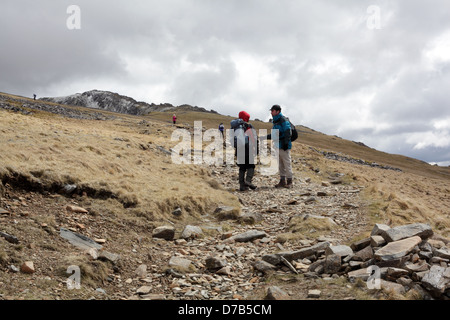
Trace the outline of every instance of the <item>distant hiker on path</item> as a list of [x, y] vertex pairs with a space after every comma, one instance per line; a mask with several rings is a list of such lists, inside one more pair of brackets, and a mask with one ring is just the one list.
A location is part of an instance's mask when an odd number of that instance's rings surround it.
[[33, 94], [34, 101], [35, 99], [36, 101], [36, 96], [37, 98], [36, 94]]
[[235, 148], [237, 159], [237, 164], [239, 168], [239, 179], [240, 191], [247, 191], [249, 187], [254, 191], [257, 187], [251, 183], [254, 176], [255, 168], [255, 158], [258, 152], [258, 141], [256, 132], [252, 125], [248, 123], [250, 116], [247, 112], [243, 111], [239, 113], [239, 119], [233, 120], [230, 127], [234, 130], [230, 137], [231, 138], [230, 142]]
[[[270, 109], [273, 121], [273, 126], [272, 130], [279, 130], [279, 138], [278, 145], [276, 142], [274, 147], [279, 149], [279, 166], [280, 182], [274, 187], [279, 188], [293, 188], [293, 174], [291, 162], [291, 151], [292, 147], [291, 136], [291, 126], [289, 121], [281, 112], [281, 108], [279, 105], [275, 105]], [[271, 134], [270, 134], [265, 138], [269, 140], [273, 139]]]
[[176, 114], [173, 114], [173, 123], [175, 126], [177, 119]]
[[220, 123], [219, 128], [220, 133], [221, 131], [222, 137], [223, 139], [224, 135], [224, 127], [223, 123]]

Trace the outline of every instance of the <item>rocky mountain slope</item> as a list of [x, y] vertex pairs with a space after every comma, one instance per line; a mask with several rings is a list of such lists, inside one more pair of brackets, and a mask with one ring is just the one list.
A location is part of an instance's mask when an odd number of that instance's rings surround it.
[[106, 91], [94, 90], [86, 92], [74, 94], [74, 95], [59, 97], [46, 97], [39, 100], [66, 105], [78, 106], [109, 111], [114, 112], [133, 115], [145, 115], [151, 112], [176, 112], [181, 110], [186, 111], [211, 112], [216, 113], [213, 111], [209, 111], [203, 108], [186, 105], [182, 105], [177, 107], [170, 104], [163, 104], [157, 105], [144, 102], [138, 102], [132, 98], [115, 93]]
[[[74, 107], [0, 94], [0, 271], [0, 299], [62, 299], [135, 300], [174, 299], [190, 300], [269, 299], [297, 300], [312, 299], [334, 300], [341, 299], [448, 299], [450, 182], [446, 168], [437, 168], [415, 161], [403, 162], [380, 153], [375, 164], [371, 158], [374, 151], [356, 144], [306, 130], [293, 149], [294, 189], [274, 189], [278, 177], [256, 174], [257, 191], [238, 192], [237, 167], [232, 164], [179, 166], [172, 163], [169, 150], [176, 144], [169, 138], [176, 127], [148, 116], [129, 116], [97, 110]], [[381, 289], [370, 289], [367, 283], [369, 266], [380, 266]], [[391, 230], [420, 223], [423, 233], [408, 232], [405, 239], [392, 239]], [[80, 287], [74, 289], [69, 281], [76, 270], [81, 271]], [[208, 118], [212, 127], [224, 120], [218, 114], [215, 120]], [[193, 132], [192, 123], [181, 123], [181, 127]], [[340, 154], [344, 145], [348, 155]]]

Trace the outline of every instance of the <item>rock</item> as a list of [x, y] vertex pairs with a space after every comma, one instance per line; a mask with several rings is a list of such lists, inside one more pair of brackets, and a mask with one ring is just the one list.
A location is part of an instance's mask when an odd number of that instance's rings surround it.
[[417, 246], [422, 240], [418, 235], [413, 237], [393, 242], [387, 243], [389, 244], [375, 252], [375, 258], [382, 261], [388, 261], [397, 259], [403, 257], [413, 250], [415, 246]]
[[164, 239], [169, 241], [174, 239], [175, 233], [175, 228], [171, 226], [160, 226], [162, 227], [158, 227], [153, 230], [152, 235], [153, 238], [159, 238]]
[[400, 284], [388, 281], [381, 279], [381, 287], [383, 290], [393, 292], [398, 295], [404, 295], [406, 292], [405, 288]]
[[0, 237], [2, 237], [7, 241], [14, 244], [18, 244], [19, 242], [19, 241], [15, 236], [2, 232], [0, 232]]
[[261, 239], [268, 236], [265, 232], [256, 230], [251, 230], [246, 232], [230, 237], [232, 238], [229, 239], [232, 239], [237, 242], [247, 242], [252, 241], [257, 239]]
[[333, 274], [337, 273], [340, 271], [341, 267], [341, 256], [340, 256], [336, 254], [331, 254], [326, 257], [326, 258], [324, 266], [324, 273]]
[[438, 257], [446, 259], [450, 259], [450, 249], [445, 247], [444, 248], [438, 249], [433, 250], [434, 255]]
[[172, 213], [172, 215], [177, 216], [175, 217], [180, 217], [182, 214], [182, 209], [180, 208], [176, 208]]
[[409, 274], [409, 271], [401, 268], [389, 267], [388, 267], [386, 271], [386, 276], [388, 279], [392, 279], [392, 280], [400, 278]]
[[163, 301], [167, 299], [166, 298], [164, 294], [143, 294], [142, 296], [141, 294], [141, 299], [144, 300], [150, 300], [155, 301], [155, 300], [159, 301]]
[[339, 245], [337, 246], [330, 246], [325, 249], [325, 253], [328, 255], [333, 255], [333, 254], [341, 257], [345, 257], [353, 254], [353, 250], [348, 246], [344, 245]]
[[308, 296], [306, 297], [311, 298], [320, 298], [321, 294], [321, 291], [319, 290], [309, 290], [308, 292]]
[[354, 251], [359, 251], [363, 249], [371, 244], [371, 238], [365, 238], [367, 239], [363, 239], [352, 244], [351, 244], [350, 248]]
[[325, 250], [330, 246], [330, 242], [321, 242], [311, 247], [303, 248], [297, 251], [289, 252], [281, 252], [276, 254], [283, 256], [286, 260], [290, 261], [294, 260], [303, 259], [316, 254], [317, 252]]
[[180, 236], [180, 238], [185, 239], [194, 239], [198, 238], [203, 235], [203, 232], [201, 228], [197, 226], [187, 225]]
[[150, 293], [152, 289], [152, 287], [148, 286], [143, 286], [139, 288], [138, 288], [136, 292], [137, 294], [141, 295], [145, 295]]
[[31, 261], [27, 261], [23, 263], [20, 269], [22, 273], [31, 274], [33, 274], [35, 272], [34, 263]]
[[252, 264], [253, 268], [264, 273], [268, 273], [268, 272], [276, 270], [276, 267], [273, 265], [267, 262], [260, 260], [257, 261]]
[[250, 213], [246, 213], [242, 215], [238, 218], [239, 221], [246, 224], [256, 224], [262, 221], [263, 219], [263, 215], [260, 213], [252, 212]]
[[106, 261], [109, 261], [113, 263], [113, 264], [117, 264], [120, 258], [120, 255], [115, 254], [107, 251], [101, 250], [98, 256], [98, 259]]
[[267, 254], [269, 255], [264, 255], [262, 258], [262, 260], [271, 264], [275, 266], [281, 263], [281, 256], [277, 254]]
[[384, 238], [380, 235], [373, 235], [375, 236], [371, 236], [370, 239], [371, 242], [370, 243], [372, 247], [379, 247], [385, 244], [386, 242]]
[[206, 259], [206, 268], [209, 270], [216, 270], [224, 267], [227, 265], [227, 261], [224, 259], [219, 258], [211, 256]]
[[268, 288], [267, 293], [264, 299], [265, 300], [288, 300], [289, 298], [288, 294], [280, 288], [276, 286], [272, 286]]
[[104, 247], [93, 240], [85, 236], [68, 230], [63, 228], [60, 228], [60, 236], [65, 239], [69, 241], [71, 244], [79, 248], [84, 250], [88, 250], [92, 248], [100, 250]]
[[14, 273], [18, 273], [20, 271], [19, 268], [15, 267], [17, 266], [11, 265], [10, 264], [9, 270]]
[[[443, 247], [445, 247], [445, 243], [443, 241], [434, 239], [429, 239], [428, 238], [427, 243], [434, 248], [439, 249]], [[428, 251], [430, 251], [429, 249]]]
[[175, 256], [172, 256], [169, 261], [169, 266], [176, 269], [176, 270], [185, 271], [189, 270], [191, 266], [192, 262], [190, 260]]
[[384, 224], [375, 224], [375, 225], [371, 233], [371, 236], [378, 235], [382, 235], [382, 233], [387, 231], [391, 228], [390, 227]]
[[405, 269], [411, 272], [412, 273], [416, 273], [420, 272], [429, 271], [430, 267], [427, 263], [419, 264], [421, 263], [415, 263], [417, 264], [413, 264], [405, 265]]
[[230, 266], [227, 266], [223, 267], [216, 272], [216, 274], [225, 275], [231, 275], [231, 268]]
[[99, 255], [98, 250], [94, 248], [91, 248], [87, 250], [86, 249], [85, 253], [92, 257], [95, 260], [97, 260]]
[[0, 207], [0, 215], [8, 215], [11, 213], [9, 211], [5, 210], [4, 209]]
[[72, 184], [68, 184], [63, 187], [62, 191], [67, 194], [70, 195], [75, 192], [76, 188], [77, 190], [77, 185]]
[[355, 254], [352, 259], [359, 261], [367, 261], [373, 258], [373, 250], [371, 246], [369, 245], [363, 249], [355, 253]]
[[422, 285], [428, 290], [435, 296], [438, 295], [442, 295], [446, 290], [450, 288], [450, 268], [446, 267], [436, 266], [435, 265], [431, 267], [430, 271], [426, 273], [422, 280]]
[[147, 275], [147, 265], [143, 264], [141, 265], [135, 270], [135, 274], [140, 278], [145, 278]]
[[427, 239], [433, 235], [433, 232], [429, 224], [418, 223], [414, 224], [405, 225], [389, 229], [382, 232], [381, 236], [388, 242], [392, 242], [397, 241], [416, 236], [419, 236], [423, 240]]
[[360, 279], [366, 282], [371, 274], [369, 271], [369, 268], [364, 268], [362, 269], [361, 269], [349, 272], [347, 275], [350, 282], [354, 282], [356, 279]]
[[67, 211], [70, 211], [76, 213], [82, 213], [86, 214], [89, 213], [86, 209], [76, 206], [72, 205], [68, 205], [66, 208]]
[[214, 213], [217, 217], [218, 219], [222, 220], [226, 220], [235, 219], [239, 218], [240, 213], [240, 209], [228, 206], [219, 206], [219, 207], [215, 209]]

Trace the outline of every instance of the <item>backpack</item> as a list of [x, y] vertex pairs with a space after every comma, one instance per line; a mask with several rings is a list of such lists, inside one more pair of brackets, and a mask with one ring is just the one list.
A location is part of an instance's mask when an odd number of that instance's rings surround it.
[[[236, 150], [238, 147], [238, 145], [248, 147], [250, 143], [250, 137], [246, 133], [249, 128], [247, 124], [241, 119], [238, 119], [231, 121], [230, 125], [234, 132], [230, 137], [230, 142]], [[250, 124], [250, 129], [254, 131], [251, 134], [253, 140], [256, 145], [256, 151], [259, 155], [259, 141], [257, 137], [256, 132]]]
[[298, 138], [298, 132], [294, 125], [292, 123], [289, 119], [290, 118], [284, 117], [284, 118], [285, 121], [289, 121], [291, 130], [291, 142], [293, 142], [297, 140]]
[[288, 120], [290, 122], [291, 130], [291, 141], [293, 142], [297, 140], [298, 138], [298, 132], [294, 125]]

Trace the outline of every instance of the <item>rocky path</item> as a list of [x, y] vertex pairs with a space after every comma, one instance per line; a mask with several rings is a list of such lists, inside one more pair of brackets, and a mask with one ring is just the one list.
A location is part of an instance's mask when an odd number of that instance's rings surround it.
[[[223, 213], [212, 213], [204, 217], [204, 221], [193, 226], [167, 224], [169, 235], [150, 234], [145, 228], [127, 225], [101, 215], [93, 215], [87, 210], [77, 210], [77, 200], [55, 195], [16, 191], [3, 187], [4, 199], [0, 202], [2, 230], [7, 235], [15, 237], [18, 243], [8, 243], [7, 237], [0, 238], [5, 252], [0, 260], [0, 284], [9, 291], [5, 294], [0, 292], [0, 298], [13, 299], [37, 296], [52, 299], [197, 299], [205, 300], [240, 299], [261, 299], [266, 285], [267, 266], [257, 266], [262, 257], [282, 251], [294, 251], [326, 241], [335, 245], [346, 243], [367, 226], [363, 213], [363, 205], [358, 187], [341, 183], [341, 177], [332, 177], [327, 181], [316, 183], [304, 177], [296, 177], [294, 189], [274, 189], [278, 177], [255, 176], [254, 183], [259, 187], [256, 191], [238, 192], [237, 166], [212, 168], [212, 174], [223, 187], [238, 196], [242, 204], [241, 216], [232, 215], [225, 221], [217, 218]], [[67, 290], [64, 271], [69, 264], [82, 265], [97, 268], [89, 273], [89, 277], [97, 280], [97, 288], [82, 286], [82, 290]], [[80, 247], [67, 241], [69, 232], [101, 243], [86, 251], [85, 243]], [[294, 271], [289, 265], [273, 270], [279, 275], [291, 275], [307, 271], [308, 261], [303, 261]], [[302, 221], [315, 221], [319, 223], [307, 229], [302, 229]], [[121, 240], [99, 239], [106, 232]], [[289, 299], [306, 298], [292, 293]], [[36, 283], [46, 283], [46, 286], [36, 286]], [[294, 240], [286, 241], [290, 236], [294, 236]], [[89, 268], [81, 266], [83, 272]], [[100, 285], [97, 279], [103, 279]], [[107, 266], [104, 271], [100, 266]]]
[[[168, 264], [174, 268], [166, 270], [164, 274], [152, 275], [150, 283], [162, 277], [167, 281], [167, 287], [160, 287], [165, 292], [156, 294], [152, 285], [145, 285], [136, 289], [136, 294], [130, 298], [153, 299], [247, 299], [263, 298], [255, 293], [264, 292], [266, 269], [255, 266], [263, 256], [282, 251], [293, 251], [327, 241], [336, 245], [347, 242], [366, 227], [366, 221], [363, 215], [359, 188], [342, 184], [340, 179], [334, 179], [317, 184], [297, 176], [294, 189], [276, 189], [272, 187], [277, 182], [275, 177], [256, 176], [254, 182], [259, 188], [254, 191], [233, 191], [239, 198], [242, 205], [241, 216], [227, 221], [230, 226], [229, 230], [221, 230], [220, 234], [210, 237], [180, 239], [173, 241], [161, 240], [161, 245], [169, 247], [173, 254], [167, 254]], [[311, 235], [317, 235], [316, 230], [311, 230], [295, 241], [285, 241], [282, 235], [291, 233], [290, 222], [295, 216], [305, 220], [309, 219], [326, 220], [333, 227], [317, 239]], [[232, 190], [237, 189], [237, 167], [225, 167], [214, 170], [212, 174], [219, 180], [225, 189]], [[217, 220], [215, 215], [205, 218], [202, 229], [213, 228]], [[292, 267], [287, 266], [275, 271], [280, 275], [294, 275]], [[178, 273], [179, 268], [186, 270], [192, 268], [195, 272]], [[292, 293], [292, 299], [302, 298]], [[301, 273], [299, 268], [295, 273]]]

